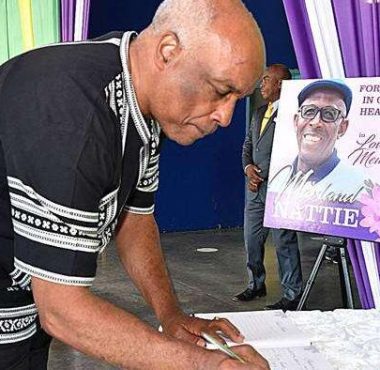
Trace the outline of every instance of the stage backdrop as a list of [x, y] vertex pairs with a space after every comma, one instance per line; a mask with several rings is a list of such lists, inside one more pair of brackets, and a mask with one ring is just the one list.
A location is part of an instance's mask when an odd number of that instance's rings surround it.
[[[342, 236], [361, 240], [380, 241], [380, 138], [378, 134], [380, 122], [380, 78], [354, 78], [343, 81], [351, 89], [353, 98], [346, 128], [338, 126], [343, 119], [339, 117], [337, 122], [316, 124], [319, 113], [313, 124], [305, 119], [296, 123], [295, 115], [298, 110], [297, 97], [301, 90], [314, 80], [285, 81], [282, 89], [274, 139], [267, 197], [267, 205], [264, 224], [269, 227], [294, 229], [328, 235]], [[297, 165], [299, 157], [308, 163], [319, 163], [316, 171], [299, 171]], [[334, 153], [327, 161], [322, 160], [331, 149], [335, 146]]]

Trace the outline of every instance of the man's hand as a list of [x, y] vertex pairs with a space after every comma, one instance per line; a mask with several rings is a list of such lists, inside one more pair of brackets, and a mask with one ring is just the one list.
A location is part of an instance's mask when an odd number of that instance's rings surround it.
[[261, 183], [264, 179], [258, 175], [261, 171], [261, 169], [256, 166], [252, 164], [251, 164], [246, 167], [246, 173], [248, 180], [248, 187], [250, 191], [257, 192]]
[[270, 370], [270, 367], [267, 361], [252, 347], [248, 345], [233, 346], [233, 351], [241, 357], [246, 363], [244, 364], [236, 360], [229, 358], [223, 360], [217, 370]]
[[201, 333], [204, 332], [211, 335], [223, 344], [226, 341], [219, 335], [221, 334], [226, 337], [237, 343], [243, 343], [244, 337], [236, 327], [229, 321], [223, 318], [216, 318], [212, 320], [208, 320], [189, 316], [179, 311], [177, 314], [164, 321], [162, 324], [164, 332], [169, 335], [198, 345], [204, 347], [206, 343], [204, 339], [201, 337]]
[[[226, 342], [220, 335], [222, 332], [224, 337], [227, 337], [233, 341], [238, 343], [242, 343], [244, 338], [238, 329], [228, 320], [224, 318], [215, 318], [212, 320], [207, 320], [189, 316], [182, 312], [178, 312], [169, 319], [162, 323], [163, 329], [165, 334], [205, 347], [206, 343], [201, 336], [201, 332], [206, 332], [222, 343]], [[213, 369], [218, 370], [269, 370], [270, 368], [266, 360], [252, 347], [248, 345], [233, 346], [233, 351], [237, 353], [247, 363], [243, 364], [236, 360], [229, 357], [218, 350], [207, 350], [207, 354], [206, 364], [203, 368], [209, 370]], [[211, 356], [208, 354], [214, 354]]]

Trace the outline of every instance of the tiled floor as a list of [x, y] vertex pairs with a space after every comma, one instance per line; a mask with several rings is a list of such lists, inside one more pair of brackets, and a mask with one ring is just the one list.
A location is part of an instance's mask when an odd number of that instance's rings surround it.
[[[222, 231], [208, 231], [185, 233], [162, 234], [162, 243], [173, 282], [183, 308], [188, 312], [212, 312], [261, 310], [267, 304], [277, 301], [281, 296], [281, 290], [278, 280], [275, 250], [270, 240], [267, 241], [265, 262], [267, 270], [267, 296], [247, 303], [235, 302], [231, 299], [233, 295], [245, 288], [246, 284], [245, 261], [245, 254], [241, 229]], [[125, 276], [113, 245], [111, 245], [104, 256], [99, 258], [98, 274], [93, 289], [95, 293], [135, 314], [152, 325], [157, 327], [158, 323], [154, 316], [130, 281]], [[326, 262], [321, 267], [307, 303], [307, 308], [312, 310], [316, 309], [329, 310], [342, 306], [338, 265]], [[49, 370], [76, 369], [113, 369], [113, 367], [94, 360], [72, 349], [57, 341], [53, 341], [51, 348], [49, 366]], [[306, 281], [320, 248], [321, 243], [311, 239], [308, 235], [303, 234], [299, 237], [304, 277]], [[205, 253], [197, 252], [197, 248], [215, 248], [219, 251], [212, 253]], [[360, 307], [355, 293], [355, 306]]]

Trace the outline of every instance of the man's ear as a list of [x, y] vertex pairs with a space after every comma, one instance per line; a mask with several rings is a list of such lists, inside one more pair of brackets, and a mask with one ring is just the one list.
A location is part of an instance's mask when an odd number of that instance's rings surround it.
[[342, 137], [346, 132], [349, 125], [349, 120], [347, 119], [343, 119], [339, 126], [338, 131], [338, 138]]
[[297, 125], [299, 117], [298, 113], [296, 113], [295, 115], [294, 113], [293, 122], [293, 126], [295, 131], [297, 131]]
[[178, 37], [175, 33], [171, 32], [167, 32], [161, 36], [160, 40], [157, 46], [156, 52], [156, 56], [155, 60], [156, 64], [160, 70], [164, 69], [168, 65], [174, 61], [182, 51]]

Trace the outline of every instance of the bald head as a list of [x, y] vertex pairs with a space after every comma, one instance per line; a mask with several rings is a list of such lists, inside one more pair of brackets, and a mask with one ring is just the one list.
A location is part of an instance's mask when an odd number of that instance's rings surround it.
[[152, 22], [152, 27], [155, 33], [158, 34], [169, 31], [176, 33], [183, 48], [189, 48], [202, 38], [205, 33], [207, 34], [210, 30], [210, 25], [215, 15], [215, 8], [211, 0], [202, 0], [198, 1], [190, 0], [166, 0], [161, 3], [156, 12]]
[[227, 29], [236, 28], [234, 21], [236, 16], [241, 23], [243, 20], [246, 26], [257, 32], [258, 28], [255, 21], [243, 3], [239, 0], [166, 0], [161, 3], [156, 12], [152, 22], [152, 27], [155, 33], [169, 32], [175, 32], [179, 39], [183, 48], [191, 48], [197, 45], [203, 44], [214, 30], [213, 27], [219, 23], [228, 21]]
[[272, 64], [267, 68], [262, 77], [260, 88], [261, 94], [264, 99], [269, 102], [273, 102], [279, 99], [282, 83], [283, 80], [291, 79], [291, 74], [289, 70], [285, 65], [281, 64]]
[[268, 68], [278, 80], [288, 80], [292, 78], [291, 74], [288, 68], [283, 64], [273, 64], [268, 67]]
[[176, 36], [178, 44], [187, 57], [193, 60], [200, 60], [204, 54], [210, 50], [223, 53], [225, 58], [231, 58], [233, 64], [237, 65], [246, 63], [250, 63], [252, 76], [260, 76], [265, 65], [265, 50], [263, 38], [256, 21], [241, 0], [165, 0], [159, 6], [151, 24], [144, 32], [151, 33], [154, 38], [170, 33]]
[[236, 102], [241, 98], [251, 93], [257, 80], [262, 74], [265, 63], [265, 55], [263, 39], [256, 22], [240, 0], [165, 0], [160, 5], [151, 24], [132, 42], [130, 52], [132, 75], [137, 95], [142, 112], [158, 121], [166, 136], [181, 144], [186, 145], [213, 132], [219, 127], [225, 127], [230, 124]]

